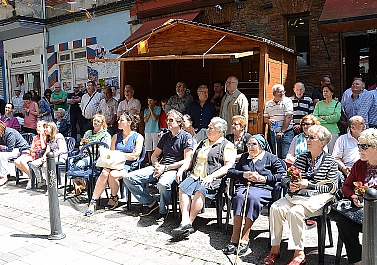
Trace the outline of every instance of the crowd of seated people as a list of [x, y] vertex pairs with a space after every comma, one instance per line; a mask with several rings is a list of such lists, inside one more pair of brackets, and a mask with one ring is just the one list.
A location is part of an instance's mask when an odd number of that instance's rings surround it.
[[[148, 107], [143, 113], [140, 108], [141, 103], [133, 97], [135, 90], [130, 84], [125, 87], [126, 99], [120, 103], [117, 112], [117, 132], [111, 137], [114, 132], [114, 123], [110, 135], [103, 112], [96, 112], [99, 103], [103, 97], [101, 90], [92, 92], [93, 101], [86, 100], [79, 108], [85, 116], [87, 131], [82, 135], [79, 150], [83, 145], [95, 142], [107, 143], [109, 149], [124, 152], [124, 169], [103, 168], [99, 176], [85, 215], [90, 216], [94, 214], [100, 197], [108, 186], [111, 192], [104, 210], [112, 210], [119, 206], [119, 182], [121, 178], [129, 190], [142, 206], [140, 216], [148, 216], [158, 209], [157, 221], [165, 221], [168, 217], [173, 181], [179, 183], [179, 197], [182, 219], [179, 226], [171, 231], [174, 236], [194, 232], [193, 222], [205, 204], [204, 201], [215, 197], [220, 180], [225, 176], [236, 180], [235, 191], [232, 199], [234, 214], [232, 235], [228, 244], [222, 251], [226, 254], [235, 254], [238, 244], [240, 254], [246, 253], [250, 246], [249, 237], [251, 227], [258, 217], [263, 206], [271, 201], [273, 188], [276, 182], [281, 182], [288, 192], [284, 197], [272, 204], [269, 218], [271, 230], [271, 249], [263, 264], [274, 264], [280, 253], [280, 246], [284, 220], [290, 227], [288, 250], [295, 250], [291, 264], [304, 264], [306, 260], [304, 252], [304, 225], [307, 218], [319, 215], [325, 203], [334, 198], [338, 183], [338, 171], [342, 172], [345, 178], [350, 176], [374, 188], [374, 167], [366, 169], [370, 176], [363, 179], [353, 168], [360, 165], [361, 161], [373, 161], [372, 157], [365, 158], [369, 151], [375, 151], [374, 130], [368, 130], [368, 134], [362, 134], [366, 127], [374, 127], [372, 106], [365, 104], [351, 112], [361, 116], [350, 117], [347, 134], [340, 137], [337, 125], [343, 108], [351, 109], [347, 102], [359, 102], [351, 96], [344, 101], [345, 106], [334, 99], [335, 89], [327, 80], [321, 87], [322, 100], [309, 101], [302, 83], [295, 84], [295, 96], [288, 98], [283, 85], [275, 85], [273, 91], [274, 98], [266, 103], [264, 121], [269, 127], [269, 140], [260, 135], [252, 135], [247, 132], [248, 121], [245, 115], [237, 114], [227, 118], [231, 123], [219, 117], [213, 117], [216, 109], [208, 100], [208, 87], [202, 84], [197, 88], [199, 100], [194, 101], [185, 83], [179, 81], [176, 85], [176, 94], [168, 100], [163, 100], [162, 108], [156, 105], [157, 99], [148, 95]], [[13, 113], [15, 109], [12, 103], [7, 104], [0, 125], [0, 167], [0, 186], [8, 182], [8, 172], [5, 161], [11, 158], [17, 158], [14, 165], [28, 176], [27, 190], [31, 188], [30, 168], [35, 172], [37, 182], [42, 182], [47, 152], [52, 151], [59, 162], [65, 163], [67, 147], [64, 137], [70, 132], [65, 108], [56, 108], [53, 113], [47, 97], [42, 100], [37, 94], [25, 93], [23, 97], [22, 114], [25, 120], [21, 129]], [[156, 134], [158, 129], [167, 128], [155, 144], [155, 136], [147, 148], [150, 165], [130, 172], [130, 165], [140, 157], [145, 138], [137, 131], [141, 113], [145, 122], [156, 124], [150, 132]], [[302, 177], [300, 181], [292, 181], [286, 174], [283, 161], [300, 169]], [[238, 83], [228, 82], [218, 110], [222, 115], [233, 94], [228, 89], [230, 83], [237, 89]], [[359, 254], [352, 255], [348, 252], [357, 244], [343, 231], [341, 236], [346, 245], [350, 261], [359, 262]], [[18, 149], [29, 146], [15, 130], [20, 130], [35, 134], [29, 150], [18, 153]], [[69, 170], [81, 170], [89, 166], [89, 159], [84, 156], [69, 166]], [[85, 180], [75, 178], [73, 182], [75, 195], [80, 195], [86, 188]], [[157, 199], [150, 194], [146, 187], [147, 182], [156, 184], [160, 195]], [[206, 113], [205, 108], [212, 110], [204, 120], [209, 121], [208, 126], [201, 126], [203, 119], [197, 115], [193, 117], [186, 113]], [[345, 186], [343, 190], [348, 198], [355, 202], [355, 195]], [[374, 92], [364, 92], [364, 100], [374, 98]], [[301, 192], [315, 194], [304, 199], [296, 194]], [[248, 198], [243, 197], [248, 188]], [[344, 222], [338, 228], [349, 230], [343, 226]], [[12, 147], [7, 143], [12, 139]], [[246, 212], [242, 212], [246, 202]], [[360, 231], [360, 227], [356, 227], [354, 231]], [[299, 84], [303, 89], [296, 88]], [[76, 101], [80, 102], [81, 96]]]

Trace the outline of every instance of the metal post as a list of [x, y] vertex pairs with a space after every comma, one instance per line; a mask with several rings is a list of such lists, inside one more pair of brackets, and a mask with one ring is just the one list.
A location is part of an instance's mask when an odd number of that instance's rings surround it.
[[60, 216], [60, 212], [58, 196], [56, 170], [54, 153], [50, 151], [47, 155], [47, 172], [46, 176], [47, 180], [47, 187], [49, 203], [50, 223], [51, 233], [48, 237], [48, 239], [53, 240], [59, 240], [65, 238], [65, 234], [62, 232]]
[[375, 265], [377, 261], [377, 246], [376, 242], [377, 232], [377, 226], [375, 225], [377, 220], [377, 190], [373, 188], [370, 188], [365, 191], [364, 196], [364, 204], [363, 227], [363, 237], [362, 260], [362, 265]]

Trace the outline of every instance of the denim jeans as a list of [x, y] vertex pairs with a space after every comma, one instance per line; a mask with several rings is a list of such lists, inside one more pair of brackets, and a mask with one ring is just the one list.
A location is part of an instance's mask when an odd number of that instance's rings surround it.
[[176, 170], [172, 170], [165, 172], [157, 179], [153, 177], [154, 170], [154, 166], [150, 166], [134, 171], [130, 172], [125, 175], [123, 179], [125, 184], [138, 201], [144, 206], [153, 203], [154, 199], [152, 195], [148, 192], [143, 184], [148, 183], [157, 183], [157, 187], [159, 191], [160, 195], [160, 205], [159, 212], [162, 214], [167, 214], [171, 196], [171, 185], [175, 179], [177, 171]]
[[[280, 140], [279, 138], [275, 144], [275, 142], [274, 133], [270, 131], [269, 132], [270, 137], [272, 146], [271, 147], [273, 151], [273, 153], [277, 155], [279, 158], [284, 159], [285, 159], [289, 150], [290, 145], [293, 140], [294, 136], [294, 134], [293, 130], [286, 132]], [[277, 146], [277, 150], [275, 150], [276, 148]]]

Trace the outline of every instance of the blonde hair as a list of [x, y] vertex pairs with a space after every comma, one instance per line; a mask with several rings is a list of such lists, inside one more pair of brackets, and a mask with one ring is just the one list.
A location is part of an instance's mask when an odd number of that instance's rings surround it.
[[40, 125], [46, 126], [47, 122], [44, 120], [40, 120], [37, 122], [37, 126]]
[[232, 123], [234, 120], [239, 122], [240, 125], [245, 131], [247, 122], [245, 117], [240, 115], [236, 115], [232, 117]]
[[56, 135], [59, 133], [56, 125], [53, 121], [50, 121], [46, 123], [46, 127], [48, 127], [48, 125], [51, 129], [51, 133], [49, 136], [47, 133], [46, 131], [47, 138], [47, 142], [50, 142], [55, 139]]
[[102, 125], [103, 129], [107, 130], [107, 125], [105, 116], [102, 114], [96, 114], [93, 116], [93, 120], [94, 119], [97, 117], [101, 119], [102, 121]]
[[310, 114], [305, 116], [300, 120], [300, 126], [302, 126], [302, 123], [305, 121], [309, 121], [313, 123], [313, 125], [320, 125], [320, 123], [316, 117], [314, 115]]
[[373, 146], [371, 147], [376, 148], [377, 146], [377, 129], [373, 128], [368, 128], [370, 129], [367, 129], [361, 133], [359, 138], [358, 139], [360, 143], [361, 141], [368, 145]]

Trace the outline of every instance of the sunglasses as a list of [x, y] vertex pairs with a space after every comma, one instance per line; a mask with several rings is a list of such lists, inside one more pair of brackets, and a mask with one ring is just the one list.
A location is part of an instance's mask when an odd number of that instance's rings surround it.
[[258, 145], [258, 143], [248, 143], [245, 145], [249, 148], [250, 147], [254, 147]]
[[370, 146], [371, 148], [371, 145], [363, 144], [357, 144], [358, 148], [361, 148], [363, 150], [367, 150]]
[[306, 139], [309, 140], [315, 140], [320, 139], [314, 136], [306, 136]]
[[304, 122], [300, 124], [302, 125], [300, 126], [311, 126], [314, 124], [312, 123], [308, 123]]
[[75, 88], [81, 88], [79, 87], [72, 87]]

